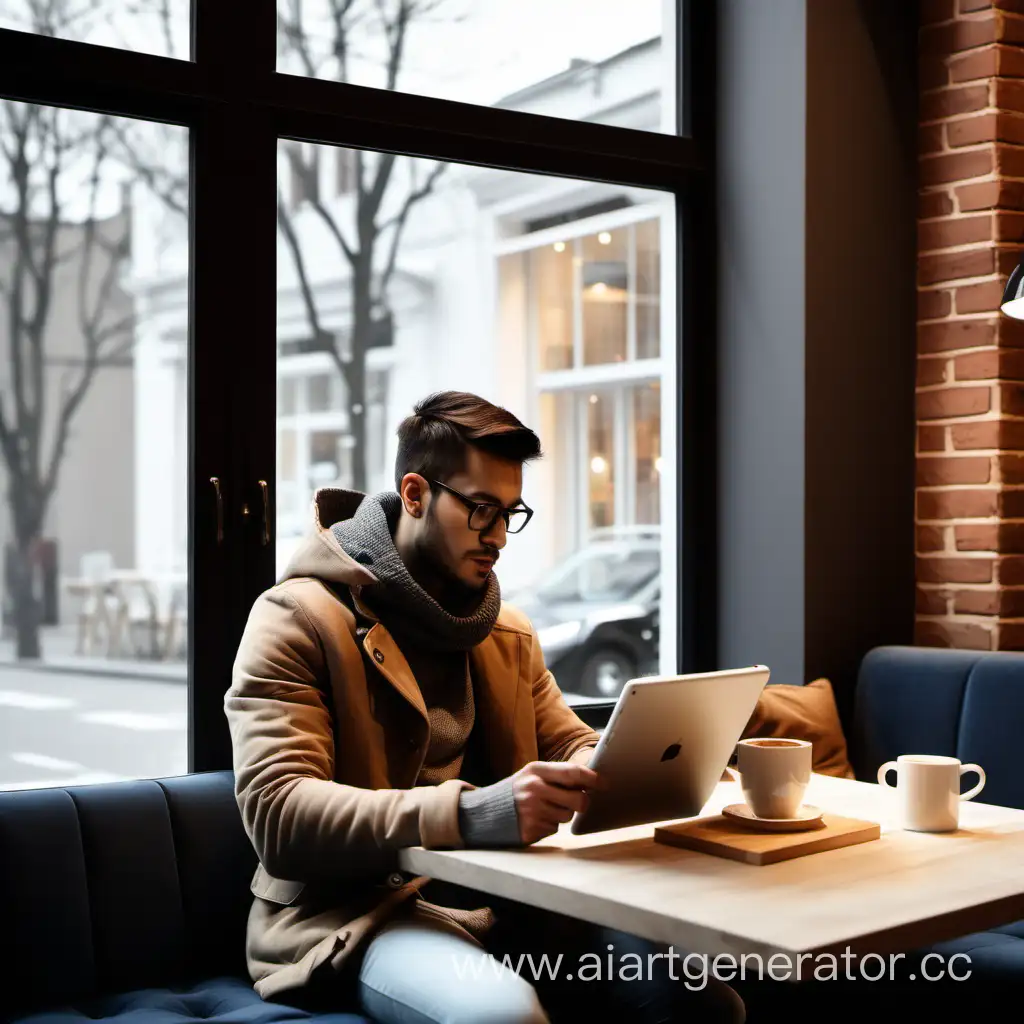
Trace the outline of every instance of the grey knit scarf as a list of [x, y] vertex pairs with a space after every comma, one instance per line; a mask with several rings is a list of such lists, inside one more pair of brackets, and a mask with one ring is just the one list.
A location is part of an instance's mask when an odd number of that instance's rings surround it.
[[393, 491], [365, 497], [353, 518], [334, 524], [332, 531], [345, 552], [373, 571], [379, 582], [362, 587], [359, 596], [375, 613], [400, 644], [403, 639], [422, 648], [437, 651], [466, 651], [478, 645], [490, 634], [499, 612], [501, 600], [499, 583], [492, 570], [479, 603], [470, 615], [460, 616], [451, 613], [425, 591], [413, 578], [396, 550], [393, 539], [402, 510], [401, 497]]

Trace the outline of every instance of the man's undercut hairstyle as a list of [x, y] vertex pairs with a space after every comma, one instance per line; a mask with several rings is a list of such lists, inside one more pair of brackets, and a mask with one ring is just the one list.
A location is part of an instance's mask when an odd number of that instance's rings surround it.
[[416, 473], [429, 480], [446, 481], [465, 468], [467, 447], [471, 445], [490, 454], [513, 462], [522, 463], [542, 457], [540, 438], [509, 411], [473, 394], [451, 391], [431, 394], [415, 406], [414, 413], [401, 423], [397, 431], [399, 440], [395, 471], [396, 490], [400, 490], [403, 477], [408, 473]]

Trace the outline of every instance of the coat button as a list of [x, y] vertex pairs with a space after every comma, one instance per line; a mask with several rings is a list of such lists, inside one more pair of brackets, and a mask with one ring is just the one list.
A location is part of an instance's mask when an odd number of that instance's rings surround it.
[[387, 883], [390, 888], [397, 889], [405, 884], [405, 878], [400, 872], [393, 872], [388, 877]]
[[379, 664], [383, 664], [384, 660], [384, 656], [380, 649], [375, 648], [372, 653], [375, 660]]

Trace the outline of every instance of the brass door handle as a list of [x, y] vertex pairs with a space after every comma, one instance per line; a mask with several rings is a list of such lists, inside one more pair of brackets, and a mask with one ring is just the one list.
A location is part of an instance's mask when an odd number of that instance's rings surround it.
[[263, 516], [262, 543], [265, 547], [270, 541], [270, 525], [269, 521], [270, 513], [269, 490], [267, 482], [261, 479], [259, 485], [261, 489], [263, 505]]
[[216, 503], [216, 529], [217, 545], [222, 544], [224, 537], [224, 523], [223, 498], [221, 484], [219, 477], [214, 476], [209, 479], [215, 491]]

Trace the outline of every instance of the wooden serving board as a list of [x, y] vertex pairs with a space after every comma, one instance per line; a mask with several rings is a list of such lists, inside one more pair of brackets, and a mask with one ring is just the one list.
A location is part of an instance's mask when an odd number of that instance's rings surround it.
[[654, 841], [758, 865], [763, 865], [878, 839], [881, 833], [880, 823], [825, 813], [820, 826], [809, 831], [780, 833], [758, 832], [732, 822], [721, 814], [708, 817], [654, 828]]

